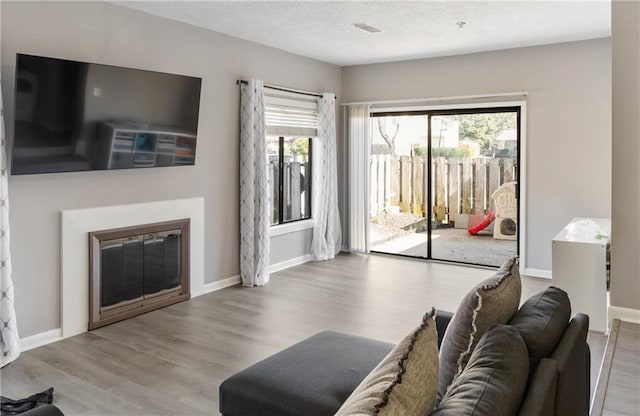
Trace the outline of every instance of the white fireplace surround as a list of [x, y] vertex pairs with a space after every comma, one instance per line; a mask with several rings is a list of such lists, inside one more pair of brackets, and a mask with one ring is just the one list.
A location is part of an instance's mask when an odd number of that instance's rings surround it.
[[191, 198], [133, 204], [61, 211], [61, 331], [64, 338], [87, 332], [89, 316], [88, 309], [89, 271], [88, 233], [94, 231], [188, 218], [190, 219], [190, 284], [192, 298], [204, 293], [204, 198]]

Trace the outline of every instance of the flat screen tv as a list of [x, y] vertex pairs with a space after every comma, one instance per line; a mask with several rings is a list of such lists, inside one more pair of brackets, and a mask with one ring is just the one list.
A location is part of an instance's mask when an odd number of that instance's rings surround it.
[[188, 165], [195, 164], [201, 78], [151, 71], [22, 54], [16, 56], [15, 120], [11, 154], [11, 174], [25, 174]]

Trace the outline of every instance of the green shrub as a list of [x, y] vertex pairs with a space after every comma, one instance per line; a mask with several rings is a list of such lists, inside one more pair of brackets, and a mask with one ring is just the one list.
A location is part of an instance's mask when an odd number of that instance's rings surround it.
[[[471, 156], [471, 150], [467, 148], [432, 148], [432, 157], [458, 157], [458, 158]], [[413, 147], [413, 155], [420, 157], [427, 157], [427, 147]]]

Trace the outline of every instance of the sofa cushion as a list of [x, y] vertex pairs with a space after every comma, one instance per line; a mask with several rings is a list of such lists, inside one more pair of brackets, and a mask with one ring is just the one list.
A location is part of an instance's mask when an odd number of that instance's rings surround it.
[[508, 323], [517, 329], [527, 345], [530, 359], [530, 373], [534, 372], [542, 358], [547, 358], [555, 348], [563, 334], [569, 322], [571, 315], [571, 306], [567, 293], [561, 289], [552, 286], [544, 291], [533, 296], [526, 301], [514, 315]]
[[446, 330], [440, 349], [440, 374], [438, 388], [438, 399], [442, 398], [453, 381], [464, 369], [475, 347], [482, 336], [490, 327], [496, 324], [506, 324], [519, 307], [521, 292], [521, 283], [518, 259], [514, 257], [503, 264], [493, 276], [477, 285], [464, 297]]
[[420, 326], [402, 340], [389, 354], [363, 381], [350, 396], [339, 410], [335, 416], [364, 416], [372, 415], [423, 416], [430, 413], [433, 409], [435, 401], [438, 375], [438, 355], [436, 326], [434, 319], [434, 311], [425, 315]]
[[466, 367], [453, 383], [432, 415], [437, 416], [457, 416], [461, 415], [472, 416], [512, 416], [517, 414], [526, 388], [528, 376], [528, 354], [526, 346], [516, 329], [506, 325], [495, 325], [484, 334], [471, 356]]
[[319, 416], [333, 415], [358, 385], [393, 348], [392, 344], [366, 338], [329, 331], [325, 331], [315, 335], [265, 359], [231, 376], [220, 385], [220, 412], [225, 416]]

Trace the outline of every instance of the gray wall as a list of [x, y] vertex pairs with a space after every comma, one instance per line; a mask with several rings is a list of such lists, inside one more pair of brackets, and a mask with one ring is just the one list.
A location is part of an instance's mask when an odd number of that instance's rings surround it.
[[613, 78], [613, 100], [612, 107], [613, 121], [612, 154], [613, 158], [612, 171], [612, 238], [611, 285], [610, 298], [612, 306], [640, 310], [640, 144], [640, 2], [612, 1], [612, 56]]
[[526, 268], [551, 271], [551, 239], [575, 216], [598, 217], [610, 217], [611, 167], [611, 50], [609, 38], [587, 41], [432, 59], [347, 67], [343, 69], [342, 87], [342, 102], [350, 102], [456, 96], [527, 91], [527, 171]]
[[[611, 43], [606, 39], [434, 59], [342, 68], [102, 2], [5, 2], [0, 3], [2, 89], [8, 121], [13, 118], [14, 70], [15, 53], [21, 52], [191, 75], [203, 78], [199, 128], [198, 158], [195, 167], [127, 171], [20, 176], [10, 177], [13, 265], [20, 333], [24, 337], [59, 327], [60, 286], [59, 214], [61, 210], [202, 196], [206, 204], [206, 283], [238, 275], [238, 113], [239, 95], [235, 79], [256, 77], [274, 84], [307, 90], [336, 92], [343, 102], [528, 91], [528, 209], [527, 267], [543, 270], [551, 270], [551, 239], [574, 215], [610, 217], [614, 213], [614, 246], [612, 304], [639, 310], [638, 247], [638, 117], [623, 117], [614, 133], [613, 154], [615, 165], [611, 161]], [[638, 8], [616, 12], [614, 1], [614, 49], [622, 51], [614, 59], [614, 83], [621, 80], [614, 96], [619, 108], [638, 113], [638, 96], [629, 95], [627, 85], [637, 85], [638, 61], [632, 66], [622, 58], [629, 52], [638, 53]], [[272, 265], [309, 253], [310, 230], [274, 237], [272, 244]], [[339, 154], [340, 166], [344, 166], [344, 153]], [[610, 197], [613, 168], [613, 203]], [[342, 205], [346, 190], [341, 187]], [[7, 124], [9, 138], [13, 127]]]
[[[205, 197], [205, 282], [209, 283], [239, 274], [239, 185], [238, 181], [239, 161], [239, 93], [236, 80], [242, 78], [258, 78], [270, 83], [306, 90], [335, 92], [340, 96], [341, 68], [270, 48], [103, 2], [3, 2], [1, 17], [1, 63], [3, 95], [7, 121], [13, 120], [14, 74], [15, 56], [17, 52], [197, 76], [203, 78], [199, 125], [198, 152], [195, 166], [100, 172], [89, 172], [18, 176], [10, 177], [12, 253], [19, 330], [22, 338], [60, 327], [60, 211], [64, 210], [193, 197]], [[288, 234], [274, 238], [272, 262], [280, 262], [309, 253], [310, 242], [308, 230], [295, 235]], [[12, 126], [7, 122], [7, 137], [12, 137]]]

